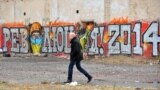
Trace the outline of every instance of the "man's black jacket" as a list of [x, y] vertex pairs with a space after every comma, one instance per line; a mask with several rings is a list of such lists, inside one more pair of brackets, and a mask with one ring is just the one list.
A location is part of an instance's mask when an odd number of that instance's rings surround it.
[[69, 42], [71, 43], [71, 47], [70, 60], [83, 60], [83, 54], [81, 50], [82, 48], [78, 38], [76, 37], [75, 37]]

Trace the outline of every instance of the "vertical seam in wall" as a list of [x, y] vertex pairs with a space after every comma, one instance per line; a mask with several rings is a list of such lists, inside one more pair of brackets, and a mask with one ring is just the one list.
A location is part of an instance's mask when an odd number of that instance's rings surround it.
[[107, 23], [110, 19], [110, 0], [104, 0], [104, 16], [106, 22], [107, 20]]

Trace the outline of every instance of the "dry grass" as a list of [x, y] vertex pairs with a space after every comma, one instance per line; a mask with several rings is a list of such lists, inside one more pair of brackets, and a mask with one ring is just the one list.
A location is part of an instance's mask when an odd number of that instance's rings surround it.
[[0, 90], [136, 90], [133, 88], [119, 87], [117, 87], [113, 88], [115, 87], [105, 86], [98, 86], [84, 85], [73, 86], [65, 85], [59, 85], [45, 84], [31, 85], [26, 85], [28, 84], [23, 85], [11, 84], [0, 84]]
[[125, 64], [132, 65], [147, 64], [158, 64], [158, 63], [160, 59], [160, 57], [146, 58], [145, 58], [141, 56], [137, 57], [139, 56], [136, 56], [132, 57], [134, 56], [120, 55], [114, 55], [116, 56], [112, 55], [114, 56], [108, 57], [98, 56], [98, 57], [96, 60], [94, 56], [90, 57], [91, 62], [93, 60], [95, 61], [93, 62], [108, 64]]
[[20, 84], [22, 85], [18, 84], [12, 84], [6, 83], [2, 82], [4, 83], [0, 83], [0, 90], [157, 90], [155, 89], [143, 89], [139, 88], [127, 87], [119, 87], [107, 86], [103, 86], [83, 85], [73, 86], [65, 85], [49, 84], [33, 84], [35, 85], [31, 84], [33, 85], [27, 84], [22, 84], [24, 85]]

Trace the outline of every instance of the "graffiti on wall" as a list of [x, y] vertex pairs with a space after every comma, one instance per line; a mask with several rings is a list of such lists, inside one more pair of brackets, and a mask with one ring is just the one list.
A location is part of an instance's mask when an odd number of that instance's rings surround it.
[[71, 32], [76, 32], [78, 35], [80, 39], [81, 44], [84, 49], [84, 52], [87, 52], [89, 56], [90, 55], [102, 55], [106, 56], [115, 55], [123, 54], [121, 55], [142, 56], [149, 57], [158, 56], [160, 52], [160, 33], [159, 22], [157, 21], [150, 22], [140, 21], [128, 22], [127, 19], [121, 20], [118, 21], [114, 19], [110, 23], [106, 23], [94, 25], [93, 29], [89, 27], [85, 29], [83, 28], [78, 28], [77, 29], [78, 25], [71, 24], [73, 25], [51, 25], [43, 26], [41, 27], [42, 31], [37, 31], [41, 29], [39, 28], [32, 32], [31, 29], [27, 28], [28, 26], [23, 25], [15, 26], [1, 26], [0, 31], [0, 44], [1, 52], [6, 52], [11, 53], [9, 52], [18, 53], [37, 53], [36, 49], [40, 49], [39, 50], [38, 52], [43, 53], [54, 53], [59, 52], [70, 53], [70, 44], [68, 38], [68, 33]]

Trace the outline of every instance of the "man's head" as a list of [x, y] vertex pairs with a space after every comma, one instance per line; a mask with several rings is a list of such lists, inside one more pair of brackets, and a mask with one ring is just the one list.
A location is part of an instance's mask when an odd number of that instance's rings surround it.
[[70, 32], [69, 35], [69, 40], [72, 40], [75, 36], [76, 38], [76, 34], [74, 32]]

